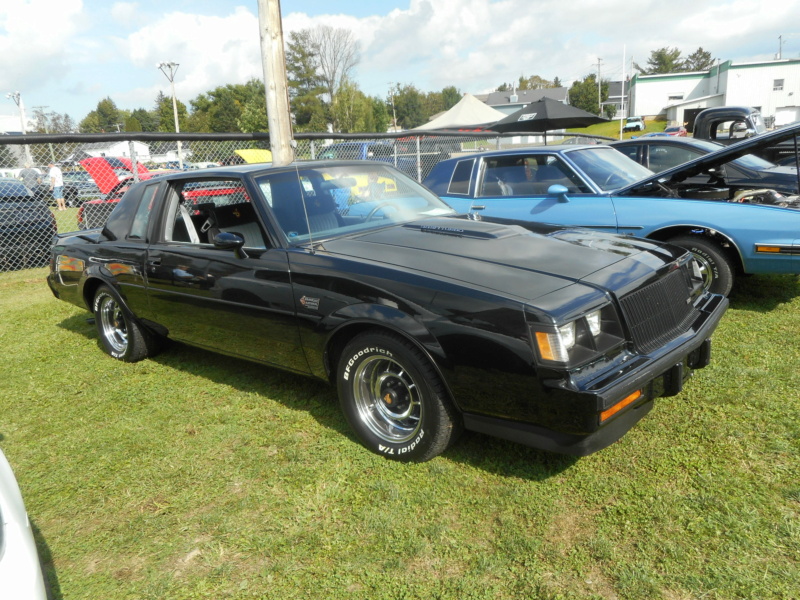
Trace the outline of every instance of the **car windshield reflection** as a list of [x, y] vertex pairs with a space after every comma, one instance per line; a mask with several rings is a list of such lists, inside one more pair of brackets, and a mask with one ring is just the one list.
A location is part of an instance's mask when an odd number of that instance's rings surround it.
[[611, 148], [594, 148], [578, 150], [569, 153], [569, 157], [595, 184], [601, 191], [609, 191], [621, 188], [653, 175], [653, 171], [631, 160], [622, 154]]
[[456, 214], [454, 210], [422, 186], [396, 170], [379, 164], [365, 162], [357, 165], [323, 165], [265, 174], [255, 180], [289, 241], [298, 244], [436, 216]]

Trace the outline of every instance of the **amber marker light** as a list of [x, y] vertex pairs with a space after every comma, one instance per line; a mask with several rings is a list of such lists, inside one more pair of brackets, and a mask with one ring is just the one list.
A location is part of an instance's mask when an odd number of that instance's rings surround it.
[[757, 245], [756, 248], [756, 252], [765, 253], [780, 253], [781, 251], [782, 250], [778, 247], [772, 246], [761, 246]]
[[641, 390], [637, 390], [606, 410], [600, 413], [600, 421], [603, 422], [623, 409], [638, 399], [642, 396]]

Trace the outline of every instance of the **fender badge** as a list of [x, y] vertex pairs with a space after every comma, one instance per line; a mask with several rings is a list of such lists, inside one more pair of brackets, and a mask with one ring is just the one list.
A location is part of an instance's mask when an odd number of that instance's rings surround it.
[[318, 310], [319, 306], [320, 298], [314, 298], [303, 296], [300, 300], [301, 305], [306, 308], [310, 310]]

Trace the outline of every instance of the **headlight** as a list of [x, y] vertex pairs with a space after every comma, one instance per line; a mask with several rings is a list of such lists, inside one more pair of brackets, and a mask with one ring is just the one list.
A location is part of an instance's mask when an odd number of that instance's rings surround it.
[[584, 315], [563, 325], [547, 328], [534, 326], [533, 339], [539, 358], [543, 361], [573, 366], [590, 361], [605, 352], [624, 341], [620, 324], [615, 311], [611, 304]]

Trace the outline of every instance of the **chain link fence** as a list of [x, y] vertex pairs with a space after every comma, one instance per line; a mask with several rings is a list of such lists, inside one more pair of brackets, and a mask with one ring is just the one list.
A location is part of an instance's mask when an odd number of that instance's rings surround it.
[[[127, 188], [138, 180], [147, 179], [177, 170], [202, 169], [225, 165], [271, 162], [268, 134], [193, 134], [120, 133], [116, 134], [83, 134], [0, 136], [0, 272], [45, 265], [54, 234], [101, 226]], [[431, 132], [422, 136], [403, 134], [295, 134], [295, 157], [297, 161], [354, 159], [375, 160], [390, 163], [417, 181], [423, 181], [438, 161], [479, 151], [543, 144], [542, 135], [509, 136], [481, 133], [438, 134]], [[552, 144], [572, 138], [548, 134], [547, 143]], [[61, 182], [59, 199], [54, 184]], [[51, 169], [56, 166], [61, 178]]]

